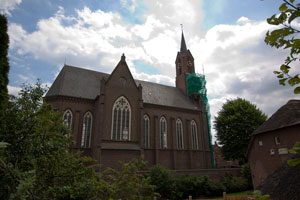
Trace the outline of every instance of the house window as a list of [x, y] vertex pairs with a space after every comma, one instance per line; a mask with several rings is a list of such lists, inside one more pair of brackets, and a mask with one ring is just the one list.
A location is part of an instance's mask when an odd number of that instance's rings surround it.
[[270, 149], [270, 155], [274, 155], [275, 154], [275, 150], [274, 149]]
[[192, 148], [193, 150], [197, 150], [198, 149], [198, 145], [197, 132], [197, 126], [195, 121], [193, 120], [191, 123], [191, 128], [192, 144]]
[[148, 116], [146, 115], [144, 115], [144, 146], [145, 148], [149, 148], [150, 146], [149, 137], [150, 135], [149, 136], [150, 130], [150, 124], [149, 120], [150, 121]]
[[182, 126], [182, 122], [179, 118], [176, 122], [176, 127], [177, 143], [177, 147], [178, 149], [182, 149], [184, 148], [183, 143], [183, 133]]
[[167, 148], [167, 123], [165, 117], [161, 117], [160, 122], [160, 147], [163, 148]]
[[263, 143], [260, 139], [258, 143], [259, 143], [259, 146], [263, 146]]
[[280, 144], [280, 140], [278, 136], [276, 137], [275, 138], [275, 144], [278, 145]]
[[72, 114], [71, 109], [70, 111], [69, 109], [65, 111], [63, 115], [63, 120], [64, 124], [68, 127], [67, 128], [71, 129], [72, 121]]
[[125, 97], [121, 95], [115, 102], [113, 106], [112, 113], [112, 127], [111, 138], [114, 140], [130, 140], [130, 134], [131, 126], [130, 128], [131, 120], [131, 108], [129, 103]]
[[82, 137], [81, 143], [81, 147], [86, 148], [90, 148], [91, 143], [91, 139], [92, 123], [92, 114], [89, 112], [87, 112], [84, 116], [83, 120]]

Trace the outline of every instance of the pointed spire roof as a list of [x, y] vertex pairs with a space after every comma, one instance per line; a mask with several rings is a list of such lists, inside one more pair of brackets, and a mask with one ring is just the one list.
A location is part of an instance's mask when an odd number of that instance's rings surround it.
[[182, 31], [181, 43], [180, 52], [182, 52], [183, 53], [187, 51], [187, 49], [184, 37], [183, 30]]

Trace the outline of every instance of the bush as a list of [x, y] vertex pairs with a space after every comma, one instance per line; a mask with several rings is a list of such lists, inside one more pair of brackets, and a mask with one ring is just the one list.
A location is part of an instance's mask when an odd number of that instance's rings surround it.
[[221, 195], [225, 189], [224, 185], [219, 181], [213, 180], [205, 176], [193, 176], [185, 175], [176, 177], [171, 171], [160, 166], [153, 166], [150, 170], [148, 174], [151, 180], [150, 183], [156, 186], [155, 191], [160, 194], [163, 199], [185, 199], [190, 195], [194, 197], [205, 196], [214, 196]]
[[225, 186], [226, 190], [225, 191], [229, 193], [235, 192], [246, 191], [248, 188], [249, 190], [248, 180], [246, 178], [242, 177], [235, 177], [231, 175], [225, 175], [225, 176], [221, 178], [221, 183]]
[[251, 172], [251, 171], [249, 163], [247, 163], [243, 165], [242, 166], [241, 173], [243, 178], [244, 177], [247, 181], [248, 185], [248, 189], [253, 189], [252, 177]]
[[175, 197], [175, 175], [169, 170], [161, 166], [157, 165], [155, 165], [150, 169], [148, 174], [147, 174], [150, 178], [150, 184], [156, 186], [154, 191], [160, 194], [162, 198], [169, 199], [169, 198], [172, 199]]

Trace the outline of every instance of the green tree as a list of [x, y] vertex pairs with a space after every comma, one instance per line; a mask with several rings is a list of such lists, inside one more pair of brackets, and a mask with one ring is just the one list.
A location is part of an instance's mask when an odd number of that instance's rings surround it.
[[127, 163], [123, 163], [120, 171], [110, 168], [105, 171], [103, 176], [107, 183], [110, 183], [109, 191], [111, 192], [109, 196], [113, 199], [132, 200], [130, 199], [141, 200], [152, 200], [156, 196], [160, 195], [154, 192], [155, 186], [150, 184], [150, 177], [147, 177], [140, 173], [144, 171], [147, 164], [143, 159], [143, 156], [138, 159], [134, 159]]
[[1, 14], [0, 15], [0, 103], [8, 99], [7, 92], [8, 78], [9, 66], [7, 57], [9, 42], [9, 40], [7, 32], [7, 20], [5, 16]]
[[42, 96], [44, 92], [39, 82], [36, 86], [31, 86], [25, 85], [19, 94], [18, 98], [13, 97], [4, 104], [2, 113], [0, 111], [0, 143], [0, 199], [94, 199], [100, 197], [106, 192], [107, 185], [95, 171], [91, 159], [82, 157], [77, 153], [73, 154], [69, 152], [69, 148], [72, 142], [69, 136], [69, 131], [62, 121], [62, 115], [52, 110], [51, 106], [42, 101]]
[[222, 146], [221, 152], [224, 158], [228, 160], [236, 160], [240, 161], [244, 163], [247, 161], [246, 154], [247, 148], [250, 141], [252, 132], [266, 120], [267, 116], [260, 111], [255, 105], [244, 99], [239, 98], [232, 100], [228, 100], [222, 107], [214, 121], [214, 127], [216, 131], [217, 140]]
[[[300, 16], [300, 5], [299, 1], [291, 0], [283, 0], [283, 2], [279, 8], [280, 13], [274, 15], [267, 19], [267, 22], [272, 25], [276, 25], [278, 28], [274, 30], [267, 32], [265, 39], [265, 43], [273, 47], [287, 49], [290, 51], [284, 62], [280, 67], [280, 71], [273, 71], [278, 76], [280, 85], [285, 85], [287, 81], [289, 85], [294, 86], [300, 84], [299, 72], [292, 75], [290, 71], [291, 70], [291, 66], [293, 62], [298, 62], [292, 67], [298, 66], [299, 64], [300, 43], [299, 34], [300, 32], [295, 23]], [[300, 85], [294, 89], [294, 94], [300, 94]]]

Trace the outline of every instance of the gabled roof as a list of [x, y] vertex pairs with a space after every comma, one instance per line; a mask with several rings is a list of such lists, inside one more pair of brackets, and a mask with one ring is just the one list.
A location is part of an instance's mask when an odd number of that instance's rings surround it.
[[[108, 79], [110, 75], [105, 73], [84, 69], [71, 66], [65, 65], [59, 74], [49, 90], [46, 95], [46, 97], [57, 96], [64, 96], [81, 98], [94, 100], [100, 93], [100, 87], [102, 78]], [[169, 86], [143, 81], [139, 80], [135, 80], [136, 84], [137, 85], [141, 84], [142, 88], [142, 96], [144, 103], [174, 107], [189, 109], [195, 110], [200, 108], [195, 104], [177, 88]]]
[[278, 129], [298, 124], [300, 124], [300, 100], [289, 100], [287, 103], [278, 110], [266, 121], [258, 128], [252, 133], [252, 135], [256, 135], [261, 133]]

